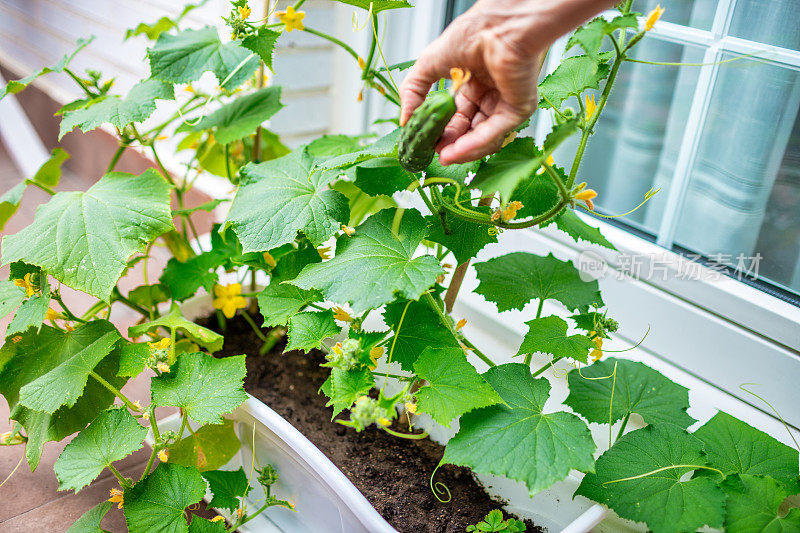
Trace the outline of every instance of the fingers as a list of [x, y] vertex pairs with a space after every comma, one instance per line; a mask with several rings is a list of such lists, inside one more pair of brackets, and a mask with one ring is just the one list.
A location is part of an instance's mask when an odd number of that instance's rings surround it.
[[440, 155], [440, 163], [445, 166], [452, 164], [474, 161], [499, 150], [507, 133], [522, 123], [525, 119], [507, 109], [498, 106], [494, 113], [489, 116], [450, 144], [442, 148]]
[[480, 101], [481, 95], [477, 90], [466, 87], [455, 97], [457, 111], [446, 127], [441, 138], [436, 147], [437, 152], [454, 141], [468, 131], [472, 125], [479, 110], [479, 106], [477, 102]]
[[417, 107], [422, 104], [431, 86], [441, 78], [448, 76], [449, 69], [452, 65], [450, 60], [451, 56], [449, 43], [442, 40], [449, 37], [443, 34], [437, 40], [430, 44], [420, 56], [401, 84], [399, 90], [401, 101], [401, 108], [400, 125], [404, 125]]

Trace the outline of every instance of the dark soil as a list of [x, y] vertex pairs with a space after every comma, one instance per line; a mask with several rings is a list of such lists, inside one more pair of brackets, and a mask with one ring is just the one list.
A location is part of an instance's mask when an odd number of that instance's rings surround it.
[[[318, 365], [326, 360], [319, 350], [306, 355], [301, 352], [283, 352], [285, 342], [281, 342], [266, 356], [257, 355], [261, 342], [242, 318], [228, 321], [225, 345], [220, 356], [247, 354], [246, 390], [264, 402], [298, 429], [337, 465], [387, 521], [400, 532], [463, 533], [468, 525], [478, 523], [491, 510], [501, 508], [504, 502], [492, 499], [467, 468], [444, 465], [437, 471], [435, 481], [444, 483], [451, 492], [451, 500], [444, 504], [435, 498], [429, 485], [429, 478], [443, 455], [444, 447], [430, 440], [407, 440], [394, 437], [373, 427], [359, 433], [354, 430], [330, 421], [332, 409], [325, 407], [326, 397], [318, 392], [330, 371]], [[216, 317], [211, 317], [202, 324], [213, 329], [218, 329]], [[527, 532], [545, 531], [526, 519]], [[392, 428], [404, 432], [409, 431], [406, 426]]]

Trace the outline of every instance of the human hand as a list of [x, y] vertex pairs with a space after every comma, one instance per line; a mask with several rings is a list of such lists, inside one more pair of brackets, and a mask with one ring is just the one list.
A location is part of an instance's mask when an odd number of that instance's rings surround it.
[[472, 78], [461, 89], [456, 98], [457, 111], [446, 128], [436, 148], [442, 165], [473, 161], [500, 149], [507, 134], [526, 120], [535, 111], [537, 100], [537, 79], [546, 50], [555, 39], [613, 2], [607, 0], [479, 0], [473, 7], [452, 22], [443, 33], [424, 50], [400, 86], [402, 125], [406, 122], [413, 112], [424, 100], [432, 84], [448, 75], [451, 68], [459, 67], [472, 71]]

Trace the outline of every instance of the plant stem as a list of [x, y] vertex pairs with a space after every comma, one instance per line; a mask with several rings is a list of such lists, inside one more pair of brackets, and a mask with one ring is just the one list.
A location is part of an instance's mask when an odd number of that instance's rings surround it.
[[623, 434], [630, 417], [630, 411], [624, 418], [620, 427], [617, 435], [615, 441], [619, 439]]
[[33, 185], [44, 191], [52, 196], [56, 194], [56, 191], [48, 186], [31, 179], [26, 179], [25, 182], [26, 184]]
[[121, 294], [118, 288], [119, 287], [115, 287], [112, 293], [112, 301], [118, 301], [122, 303], [128, 307], [138, 312], [144, 316], [144, 317], [149, 318], [150, 312], [137, 304], [136, 304]]
[[386, 432], [393, 436], [410, 440], [420, 440], [428, 437], [428, 433], [424, 431], [419, 434], [407, 434], [394, 431], [387, 427], [381, 428]]
[[121, 399], [126, 406], [131, 410], [135, 412], [140, 412], [140, 409], [135, 406], [119, 389], [115, 387], [94, 371], [93, 370], [88, 374], [92, 377], [117, 397]]
[[[165, 179], [174, 187], [178, 190], [177, 186], [174, 181], [171, 175], [162, 162], [156, 150], [155, 145], [151, 144], [150, 147], [154, 157], [154, 159], [159, 168], [160, 172], [164, 175]], [[183, 209], [182, 200], [179, 194], [180, 206]]]
[[113, 464], [110, 463], [106, 465], [111, 472], [118, 480], [121, 486], [128, 488], [132, 487], [131, 483], [125, 478]]
[[257, 336], [263, 342], [268, 342], [269, 339], [263, 333], [260, 328], [245, 309], [241, 314], [245, 320], [250, 325], [254, 332]]
[[97, 96], [89, 90], [82, 80], [77, 76], [73, 73], [71, 69], [65, 67], [63, 70], [66, 73], [76, 82], [89, 98], [93, 99]]
[[[543, 309], [544, 299], [540, 299], [535, 319], [540, 319]], [[525, 366], [530, 366], [532, 359], [532, 352], [525, 355], [524, 362]]]
[[84, 323], [87, 321], [82, 318], [78, 318], [66, 305], [63, 301], [61, 296], [59, 292], [52, 292], [51, 296], [61, 307], [68, 320], [80, 322]]
[[226, 174], [229, 181], [233, 183], [232, 173], [230, 165], [229, 145], [225, 143], [224, 148], [225, 166], [226, 170]]
[[532, 373], [532, 377], [535, 377], [541, 374], [548, 369], [554, 365], [555, 361], [556, 360], [552, 360], [540, 368], [536, 371]]
[[107, 168], [106, 173], [112, 172], [119, 160], [122, 154], [127, 147], [127, 143], [121, 143], [117, 149], [110, 162]]
[[[368, 54], [362, 74], [362, 80], [367, 80], [369, 76], [370, 70], [371, 70], [377, 43], [377, 34], [373, 32], [370, 48]], [[377, 24], [377, 19], [376, 15], [372, 15], [373, 24]]]

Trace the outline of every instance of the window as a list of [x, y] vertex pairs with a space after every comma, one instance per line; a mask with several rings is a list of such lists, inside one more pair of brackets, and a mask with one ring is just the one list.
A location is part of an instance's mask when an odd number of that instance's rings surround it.
[[[633, 59], [674, 63], [700, 63], [704, 66], [669, 66], [629, 63], [622, 69], [612, 96], [584, 157], [579, 177], [602, 193], [596, 203], [601, 214], [623, 213], [639, 203], [651, 186], [662, 190], [642, 208], [618, 221], [627, 229], [663, 247], [714, 266], [796, 305], [800, 304], [800, 84], [800, 11], [795, 0], [776, 0], [767, 4], [758, 0], [660, 0], [666, 11], [661, 23], [634, 50]], [[555, 42], [544, 70], [550, 72], [558, 66], [567, 38]], [[540, 139], [551, 127], [552, 116], [537, 112], [535, 136]], [[556, 163], [571, 161], [577, 140], [556, 152]], [[455, 0], [448, 1], [448, 15], [457, 15], [473, 2]], [[645, 13], [655, 6], [656, 0], [636, 0], [633, 9]]]

